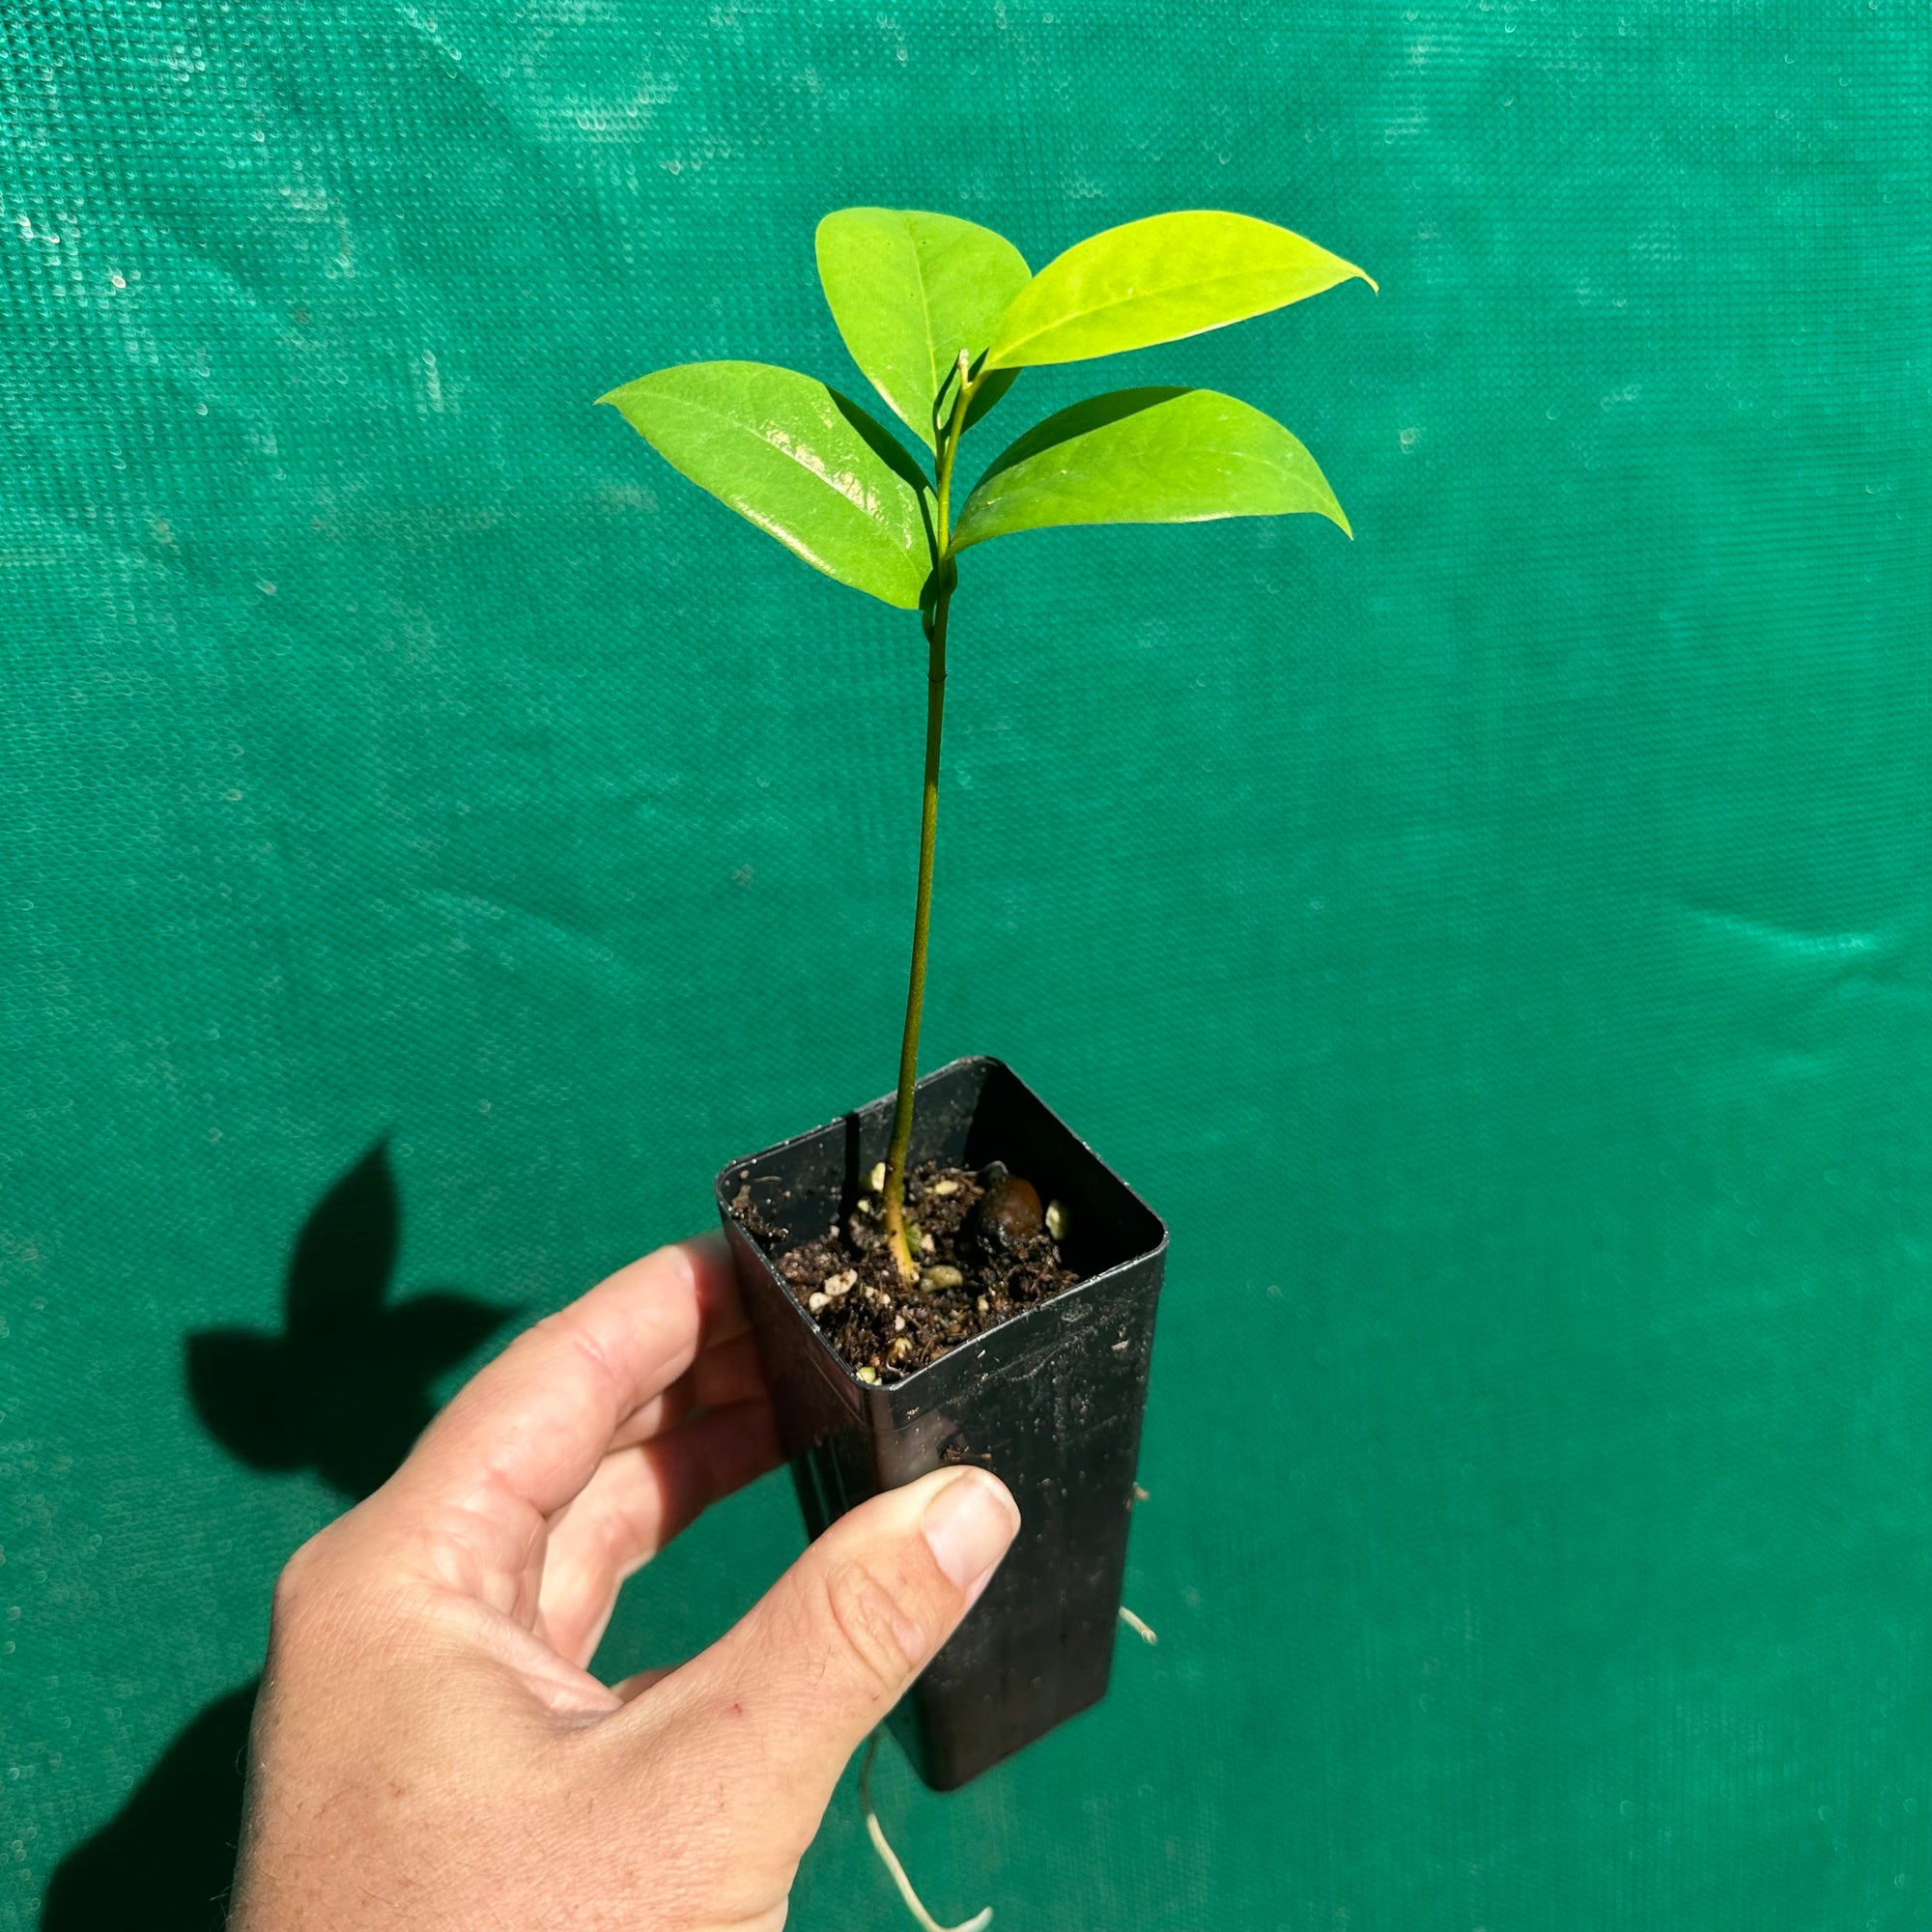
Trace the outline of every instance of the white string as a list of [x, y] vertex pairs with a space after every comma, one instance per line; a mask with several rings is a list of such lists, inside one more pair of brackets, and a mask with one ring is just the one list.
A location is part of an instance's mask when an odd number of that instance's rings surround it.
[[1149, 1645], [1158, 1644], [1157, 1634], [1151, 1627], [1130, 1609], [1122, 1605], [1119, 1611], [1120, 1618]]
[[921, 1900], [902, 1864], [889, 1843], [872, 1804], [870, 1792], [871, 1775], [880, 1734], [875, 1730], [868, 1739], [862, 1766], [859, 1788], [866, 1822], [874, 1849], [894, 1881], [905, 1905], [925, 1932], [982, 1932], [992, 1919], [992, 1908], [988, 1907], [952, 1928], [940, 1925]]

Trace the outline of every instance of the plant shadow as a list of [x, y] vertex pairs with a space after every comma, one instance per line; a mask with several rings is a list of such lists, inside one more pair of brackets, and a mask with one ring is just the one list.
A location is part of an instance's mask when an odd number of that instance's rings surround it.
[[[196, 1415], [223, 1448], [252, 1469], [275, 1473], [310, 1468], [350, 1502], [370, 1493], [397, 1467], [435, 1410], [433, 1380], [469, 1353], [514, 1312], [445, 1290], [431, 1290], [392, 1304], [388, 1298], [400, 1243], [400, 1202], [384, 1137], [330, 1186], [300, 1228], [286, 1274], [281, 1330], [222, 1329], [192, 1334], [185, 1343], [185, 1373]], [[215, 1699], [177, 1737], [113, 1820], [67, 1856], [53, 1875], [39, 1923], [47, 1932], [220, 1932], [240, 1833], [246, 1746], [259, 1679]]]
[[326, 1194], [302, 1226], [288, 1268], [281, 1332], [223, 1328], [188, 1337], [185, 1376], [197, 1414], [218, 1442], [247, 1466], [271, 1473], [312, 1467], [332, 1489], [355, 1500], [368, 1494], [397, 1467], [435, 1411], [432, 1383], [495, 1331], [510, 1311], [437, 1289], [390, 1305], [388, 1294], [400, 1242], [400, 1204], [385, 1139], [380, 1140]]

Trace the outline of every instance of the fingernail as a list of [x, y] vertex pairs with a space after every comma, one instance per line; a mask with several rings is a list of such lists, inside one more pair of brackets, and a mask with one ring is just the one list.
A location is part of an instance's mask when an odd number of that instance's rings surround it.
[[975, 1597], [1011, 1543], [1019, 1525], [1019, 1514], [1006, 1488], [990, 1475], [976, 1469], [966, 1471], [944, 1488], [925, 1510], [921, 1528], [940, 1568], [956, 1586]]

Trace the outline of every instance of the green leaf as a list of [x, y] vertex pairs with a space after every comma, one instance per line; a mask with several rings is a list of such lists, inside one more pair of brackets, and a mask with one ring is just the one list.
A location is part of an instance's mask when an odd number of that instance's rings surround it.
[[[988, 346], [1001, 317], [1031, 272], [1016, 247], [996, 233], [963, 219], [934, 213], [854, 207], [826, 215], [816, 230], [816, 256], [827, 301], [853, 359], [895, 413], [928, 445], [935, 447], [934, 400], [962, 349], [976, 356]], [[1013, 380], [984, 384], [973, 402], [972, 419], [977, 420]]]
[[915, 609], [933, 559], [924, 480], [913, 457], [877, 421], [843, 395], [798, 372], [754, 362], [720, 361], [677, 366], [646, 375], [604, 396], [673, 467], [825, 574], [898, 608]]
[[1210, 211], [1163, 213], [1103, 232], [1074, 245], [1046, 266], [1020, 291], [1001, 320], [986, 361], [989, 369], [1058, 363], [1120, 353], [1217, 328], [1304, 298], [1354, 276], [1376, 284], [1364, 271], [1286, 229], [1243, 214]]
[[970, 495], [952, 534], [954, 551], [1002, 535], [1056, 526], [1113, 523], [1173, 523], [1309, 512], [1324, 515], [1349, 533], [1348, 521], [1309, 451], [1283, 425], [1236, 398], [1206, 389], [1152, 387], [1115, 392], [1083, 402], [1047, 418], [1003, 452]]

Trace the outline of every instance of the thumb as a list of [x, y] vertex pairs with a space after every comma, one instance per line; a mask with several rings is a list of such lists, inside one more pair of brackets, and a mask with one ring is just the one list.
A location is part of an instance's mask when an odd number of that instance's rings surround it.
[[1020, 1526], [1018, 1509], [1004, 1485], [982, 1468], [944, 1469], [867, 1501], [829, 1527], [739, 1624], [677, 1674], [687, 1727], [706, 1710], [719, 1721], [701, 1726], [713, 1789], [747, 1806], [759, 1833], [780, 1835], [802, 1855], [853, 1750], [885, 1716], [975, 1604]]

